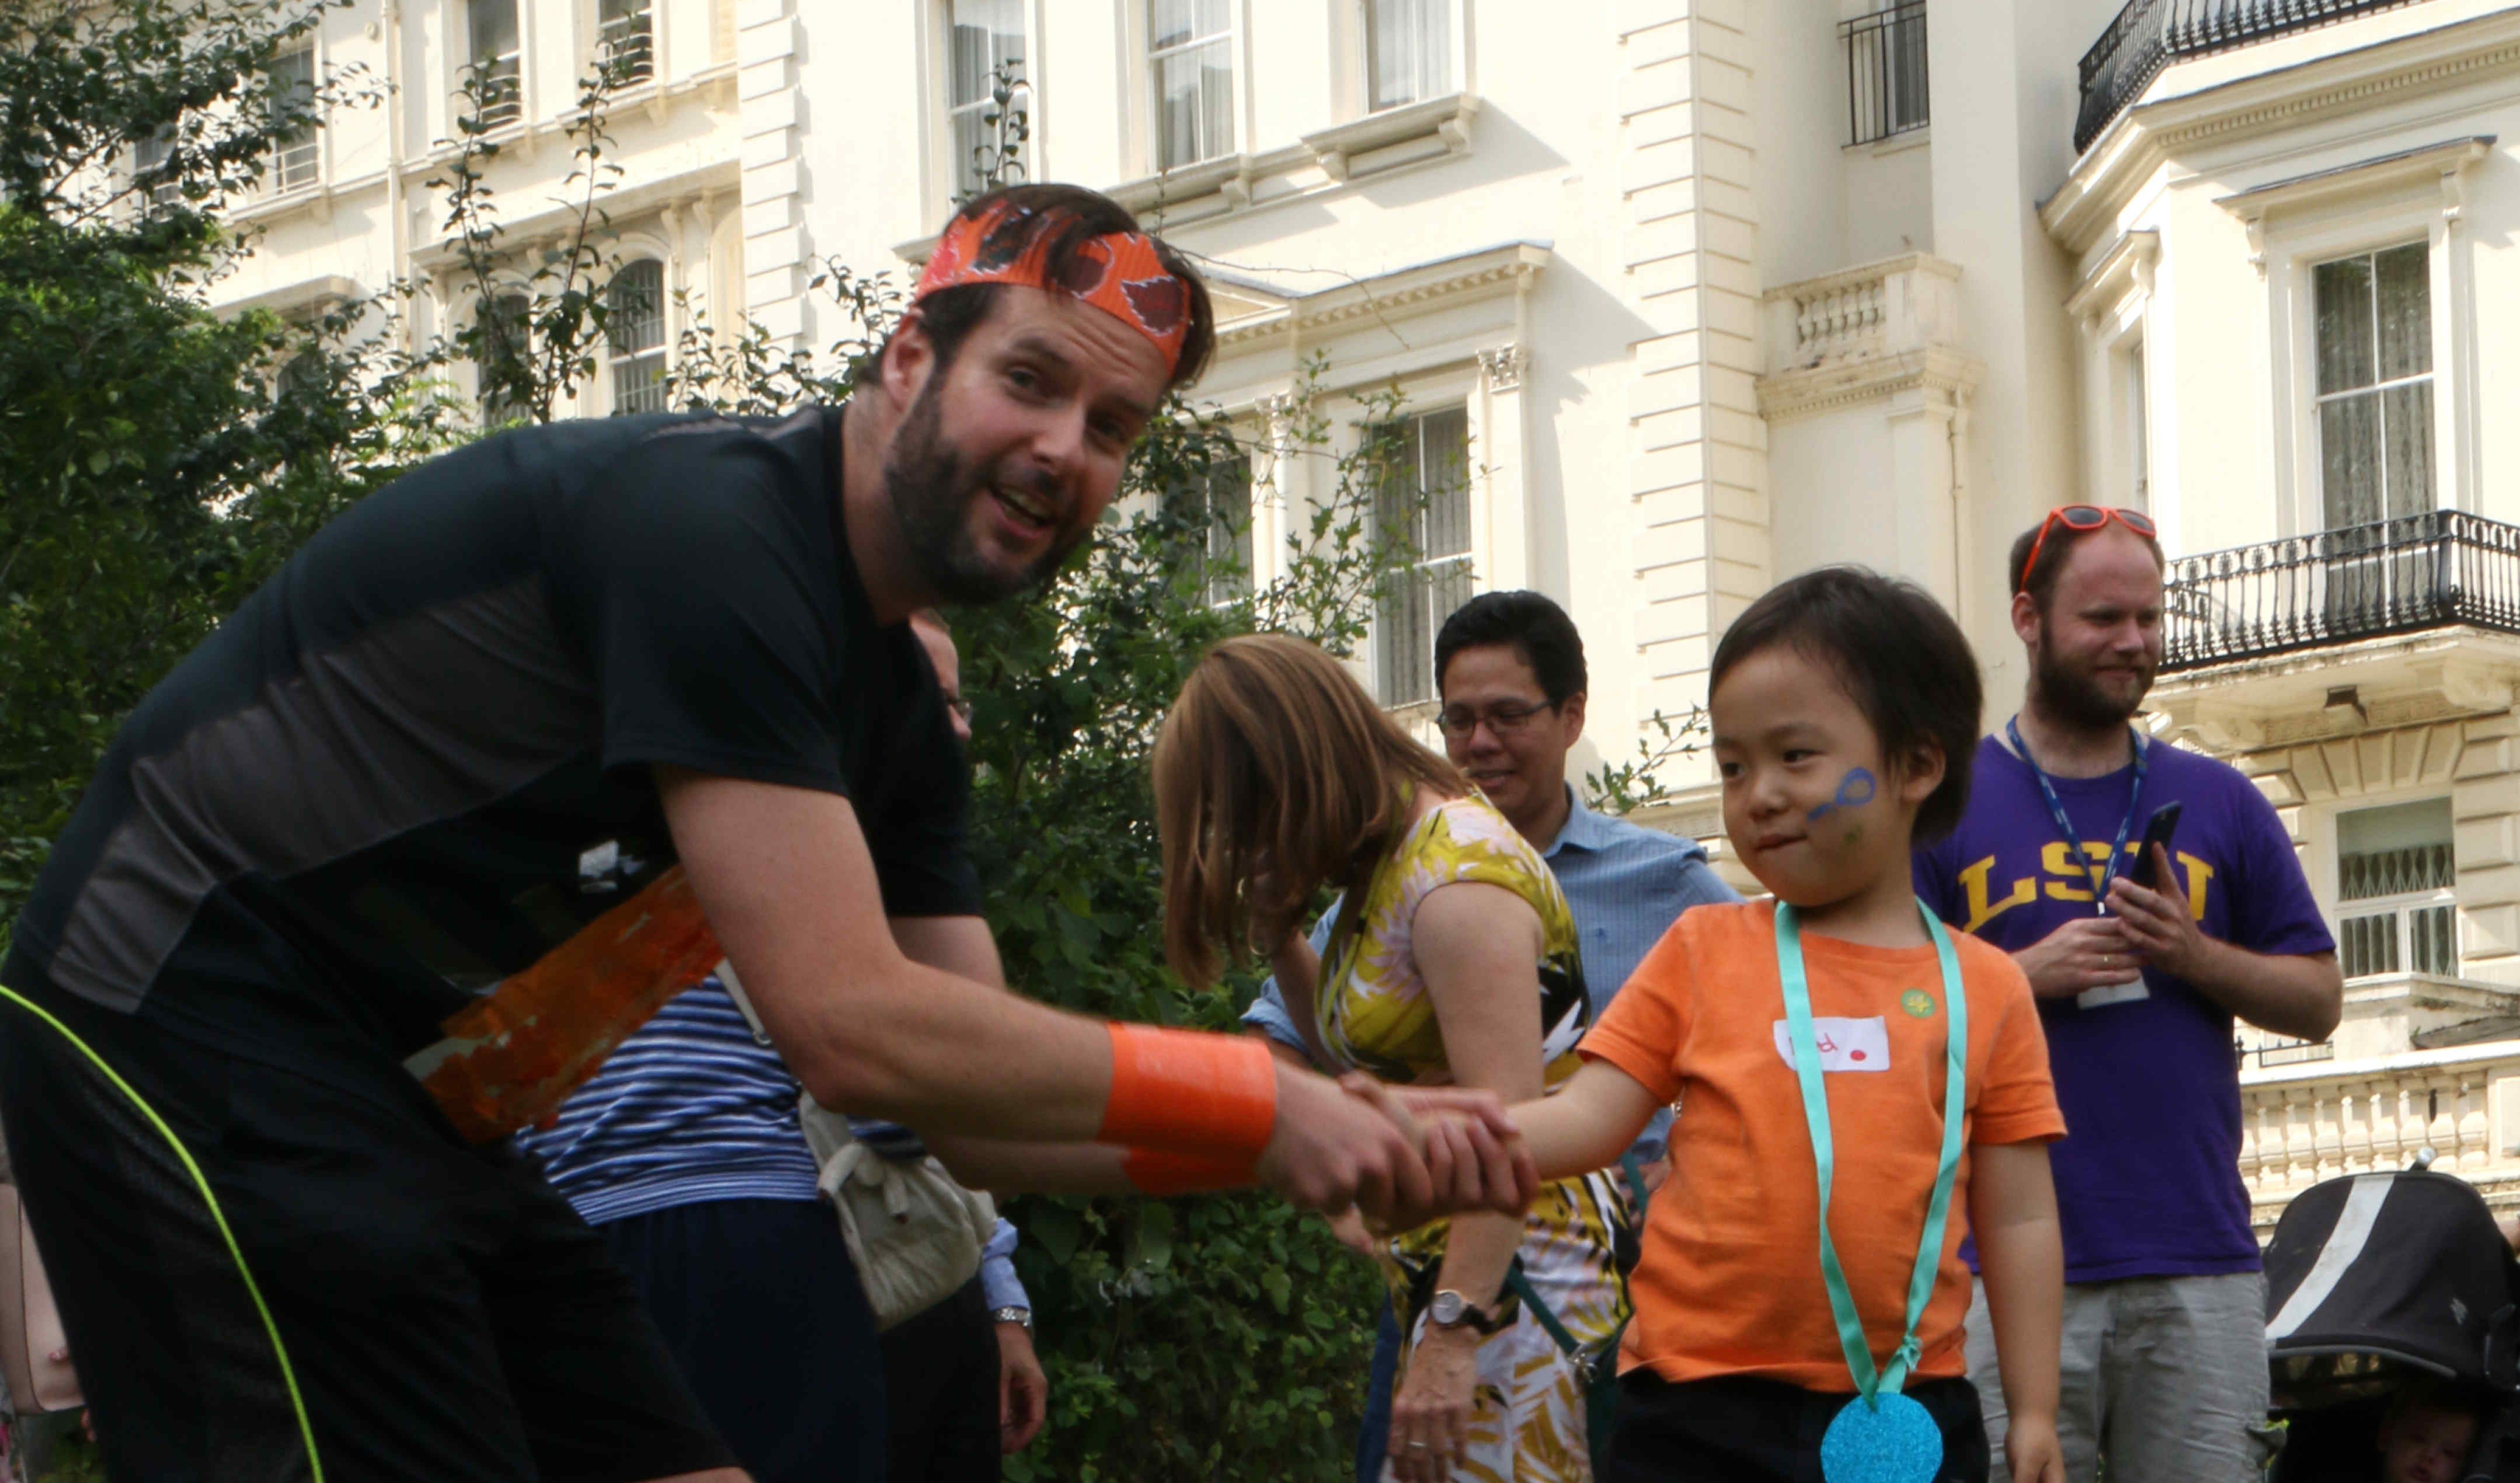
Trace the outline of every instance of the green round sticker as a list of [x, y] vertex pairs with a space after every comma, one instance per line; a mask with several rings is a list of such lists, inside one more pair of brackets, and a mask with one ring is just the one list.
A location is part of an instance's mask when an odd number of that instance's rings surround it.
[[1936, 1011], [1937, 1005], [1933, 996], [1922, 989], [1911, 989], [1902, 996], [1901, 1007], [1911, 1017], [1923, 1018], [1930, 1017]]

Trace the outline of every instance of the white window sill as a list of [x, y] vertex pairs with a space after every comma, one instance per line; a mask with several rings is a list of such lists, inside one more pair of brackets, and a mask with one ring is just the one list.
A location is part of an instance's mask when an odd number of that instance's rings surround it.
[[237, 206], [232, 213], [232, 219], [245, 222], [285, 214], [312, 205], [318, 207], [320, 214], [328, 211], [334, 194], [320, 178], [314, 182], [282, 190], [267, 191]]
[[1300, 138], [1301, 142], [1333, 180], [1344, 181], [1404, 160], [1387, 160], [1383, 152], [1426, 140], [1439, 141], [1442, 154], [1463, 153], [1468, 147], [1468, 126], [1480, 104], [1476, 94], [1459, 92], [1381, 111]]
[[1256, 155], [1232, 155], [1124, 182], [1105, 193], [1141, 215], [1159, 209], [1164, 223], [1179, 225], [1328, 189], [1418, 162], [1467, 153], [1470, 121], [1481, 102], [1475, 94], [1460, 92], [1376, 112], [1300, 137], [1296, 144]]
[[1914, 128], [1888, 135], [1864, 144], [1843, 146], [1846, 153], [1865, 152], [1875, 157], [1885, 157], [1931, 146], [1932, 126], [1928, 123]]

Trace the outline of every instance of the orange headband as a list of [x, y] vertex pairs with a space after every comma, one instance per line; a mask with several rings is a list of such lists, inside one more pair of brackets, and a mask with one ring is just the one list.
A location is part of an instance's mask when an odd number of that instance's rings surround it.
[[1112, 315], [1152, 342], [1169, 370], [1176, 368], [1191, 320], [1190, 287], [1161, 263], [1152, 239], [1138, 233], [1106, 233], [1082, 244], [1076, 261], [1054, 283], [1047, 262], [1049, 247], [1058, 228], [1074, 219], [1064, 210], [1042, 211], [1002, 202], [974, 216], [958, 216], [944, 231], [912, 295], [913, 305], [938, 290], [966, 284], [1012, 284], [1065, 292]]

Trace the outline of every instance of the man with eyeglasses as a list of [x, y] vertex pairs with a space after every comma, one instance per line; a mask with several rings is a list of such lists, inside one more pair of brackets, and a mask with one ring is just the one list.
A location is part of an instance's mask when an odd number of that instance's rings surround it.
[[[2032, 671], [2020, 712], [1979, 746], [1968, 809], [1957, 832], [1915, 858], [1917, 891], [1948, 921], [2012, 952], [2036, 993], [2069, 1136], [2050, 1148], [2067, 1263], [2058, 1428], [2071, 1483], [2092, 1483], [2103, 1465], [2112, 1483], [2233, 1483], [2258, 1476], [2268, 1454], [2263, 1274], [2237, 1163], [2240, 1124], [2233, 1020], [2315, 1042], [2334, 1032], [2343, 989], [2333, 943], [2274, 808], [2235, 768], [2147, 737], [2133, 721], [2161, 662], [2165, 564], [2151, 520], [2139, 512], [2071, 505], [2018, 537], [2011, 552], [2012, 619]], [[1992, 1448], [2001, 1457], [2006, 1419], [1982, 1295], [1967, 1325], [1968, 1367], [1979, 1387]], [[2153, 813], [2172, 802], [2182, 807], [2168, 844], [2138, 855]]]
[[[1580, 634], [1559, 605], [1535, 591], [1507, 591], [1476, 596], [1447, 618], [1435, 642], [1435, 671], [1441, 705], [1438, 720], [1447, 755], [1547, 859], [1568, 901], [1581, 936], [1585, 974], [1596, 1022], [1630, 973], [1677, 917], [1690, 906], [1739, 899], [1714, 872], [1696, 841], [1601, 816], [1587, 808], [1568, 782], [1567, 753], [1582, 739], [1589, 680]], [[1398, 1330], [1386, 1308], [1381, 1321], [1356, 1462], [1360, 1483], [1374, 1483], [1383, 1470]], [[1303, 1044], [1272, 978], [1243, 1016], [1290, 1064], [1305, 1065]], [[1659, 1182], [1671, 1113], [1658, 1114], [1633, 1149], [1650, 1185]], [[1313, 928], [1313, 947], [1324, 950], [1337, 914], [1333, 906]], [[1360, 1242], [1363, 1229], [1350, 1217], [1333, 1228]]]

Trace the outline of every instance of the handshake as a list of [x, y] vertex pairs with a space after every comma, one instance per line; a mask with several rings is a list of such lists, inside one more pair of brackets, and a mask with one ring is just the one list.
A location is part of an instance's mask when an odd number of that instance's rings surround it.
[[1448, 1215], [1481, 1211], [1519, 1215], [1537, 1195], [1541, 1181], [1532, 1155], [1496, 1094], [1468, 1089], [1387, 1086], [1358, 1072], [1333, 1080], [1280, 1064], [1276, 1125], [1256, 1167], [1260, 1181], [1296, 1206], [1332, 1213], [1353, 1204], [1377, 1228], [1403, 1231]]

